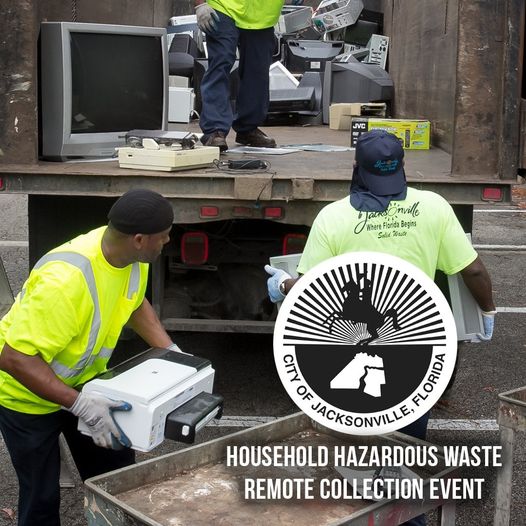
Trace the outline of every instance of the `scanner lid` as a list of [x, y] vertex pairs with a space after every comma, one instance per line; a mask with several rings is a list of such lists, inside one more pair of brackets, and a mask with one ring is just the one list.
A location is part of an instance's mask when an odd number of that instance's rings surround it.
[[121, 399], [125, 401], [138, 401], [146, 404], [161, 395], [171, 390], [176, 391], [178, 385], [197, 373], [197, 368], [161, 359], [149, 359], [108, 379], [100, 378], [95, 379], [85, 385], [84, 391], [96, 391], [113, 399]]

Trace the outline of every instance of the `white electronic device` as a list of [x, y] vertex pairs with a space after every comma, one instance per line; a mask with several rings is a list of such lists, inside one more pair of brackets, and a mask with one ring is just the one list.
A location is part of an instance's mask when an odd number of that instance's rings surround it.
[[386, 65], [389, 42], [389, 37], [382, 35], [373, 34], [370, 38], [366, 48], [370, 51], [365, 62], [375, 64], [379, 66], [383, 69], [385, 69]]
[[[193, 442], [196, 431], [213, 418], [220, 418], [222, 411], [222, 398], [212, 393], [215, 372], [209, 360], [181, 352], [154, 348], [117, 366], [101, 376], [86, 383], [81, 392], [101, 395], [113, 400], [120, 400], [130, 403], [133, 408], [129, 411], [115, 411], [113, 415], [117, 423], [130, 440], [133, 449], [146, 452], [161, 444], [165, 438], [187, 442]], [[89, 435], [89, 430], [80, 418], [78, 428], [83, 433]]]
[[315, 11], [312, 19], [314, 27], [319, 33], [330, 32], [342, 29], [355, 23], [358, 19], [364, 7], [362, 0], [323, 0]]
[[292, 254], [277, 256], [270, 256], [269, 261], [270, 265], [277, 269], [285, 270], [293, 279], [298, 277], [297, 267], [299, 264], [301, 257], [301, 252], [296, 254]]
[[[202, 167], [209, 167], [214, 161], [219, 159], [220, 152], [218, 147], [199, 146], [189, 149], [174, 148], [161, 145], [146, 147], [146, 143], [144, 148], [126, 147], [118, 148], [118, 153], [119, 167], [123, 168], [164, 171], [173, 171], [197, 168]], [[152, 140], [152, 144], [156, 141]]]
[[[450, 300], [452, 311], [454, 315], [457, 332], [457, 341], [470, 341], [477, 338], [477, 334], [484, 334], [484, 329], [482, 311], [464, 282], [460, 273], [447, 276]], [[467, 233], [466, 235], [471, 243], [471, 234]]]
[[194, 110], [195, 98], [194, 90], [192, 88], [176, 87], [169, 87], [168, 119], [169, 122], [189, 123]]

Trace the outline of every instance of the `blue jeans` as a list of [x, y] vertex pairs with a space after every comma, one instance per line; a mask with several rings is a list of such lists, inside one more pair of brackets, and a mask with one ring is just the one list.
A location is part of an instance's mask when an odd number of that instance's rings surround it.
[[[258, 30], [247, 30], [236, 27], [234, 20], [217, 10], [219, 18], [214, 32], [206, 35], [208, 55], [208, 67], [201, 84], [202, 109], [200, 117], [200, 126], [204, 134], [203, 140], [214, 131], [221, 131], [227, 135], [231, 127], [238, 132], [248, 132], [260, 126], [266, 118], [269, 102], [269, 68], [271, 64], [275, 44], [274, 27]], [[236, 114], [234, 117], [230, 101], [230, 73], [236, 59], [236, 50], [239, 46], [239, 90], [236, 100]]]
[[90, 437], [81, 434], [77, 429], [78, 419], [68, 412], [61, 410], [50, 414], [38, 415], [20, 413], [0, 406], [0, 430], [8, 450], [19, 481], [18, 526], [60, 526], [60, 489], [59, 485], [60, 465], [59, 434], [63, 433], [82, 480], [90, 477], [133, 464], [135, 460], [135, 452], [129, 448], [117, 451], [96, 446]]

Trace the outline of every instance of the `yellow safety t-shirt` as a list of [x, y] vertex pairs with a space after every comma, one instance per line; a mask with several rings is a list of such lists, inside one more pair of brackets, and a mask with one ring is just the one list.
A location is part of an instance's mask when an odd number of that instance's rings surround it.
[[207, 0], [207, 4], [230, 17], [234, 20], [236, 26], [242, 29], [264, 29], [274, 26], [278, 21], [284, 1], [282, 0]]
[[353, 251], [372, 251], [385, 253], [397, 256], [415, 265], [433, 279], [437, 268], [449, 275], [457, 273], [475, 260], [477, 255], [456, 217], [450, 205], [439, 195], [432, 192], [408, 188], [406, 200], [400, 201], [392, 201], [385, 212], [361, 212], [353, 208], [348, 197], [330, 204], [321, 210], [313, 224], [298, 269], [299, 273], [304, 274], [319, 263], [331, 257]]
[[[109, 264], [103, 255], [101, 245], [105, 226], [78, 237], [46, 254], [34, 267], [10, 310], [0, 322], [0, 351], [6, 343], [14, 349], [28, 355], [39, 355], [63, 382], [73, 387], [84, 383], [105, 370], [122, 328], [143, 301], [147, 284], [148, 264], [135, 263], [124, 268], [116, 268]], [[44, 414], [58, 410], [59, 406], [32, 393], [6, 372], [0, 371], [0, 405], [16, 411], [32, 414]]]

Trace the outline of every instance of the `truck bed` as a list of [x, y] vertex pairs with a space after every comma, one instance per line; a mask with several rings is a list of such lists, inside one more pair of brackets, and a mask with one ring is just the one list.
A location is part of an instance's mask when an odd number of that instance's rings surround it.
[[[4, 175], [6, 191], [32, 194], [112, 196], [120, 195], [131, 187], [145, 186], [174, 198], [259, 199], [264, 200], [312, 200], [326, 202], [341, 198], [347, 194], [355, 152], [311, 152], [302, 151], [283, 155], [259, 155], [272, 164], [269, 173], [239, 174], [220, 171], [214, 167], [170, 172], [120, 169], [117, 161], [93, 162], [39, 162], [35, 164], [0, 164], [0, 173]], [[458, 177], [451, 173], [451, 155], [438, 147], [429, 150], [417, 151], [405, 150], [406, 174], [410, 185], [438, 192], [452, 203], [475, 203], [480, 201], [480, 185], [488, 184], [501, 187], [507, 197], [510, 193], [510, 181], [482, 179], [475, 174]], [[350, 132], [330, 130], [327, 126], [275, 126], [265, 130], [276, 139], [278, 145], [303, 144], [326, 144], [350, 146]], [[253, 154], [227, 154], [220, 159], [238, 159], [244, 157], [257, 157]], [[232, 132], [228, 139], [231, 147], [235, 147], [234, 136]], [[186, 128], [197, 132], [196, 123]]]
[[[208, 526], [214, 524], [252, 524], [256, 526], [325, 525], [378, 526], [384, 524], [399, 524], [430, 509], [448, 504], [438, 511], [444, 515], [442, 524], [454, 524], [454, 503], [434, 500], [408, 501], [389, 499], [375, 502], [359, 499], [328, 499], [273, 501], [246, 501], [243, 497], [243, 478], [340, 478], [330, 459], [327, 467], [280, 468], [226, 467], [226, 445], [238, 446], [272, 444], [327, 446], [330, 452], [337, 445], [398, 445], [403, 447], [427, 444], [398, 433], [380, 437], [359, 437], [340, 434], [321, 427], [301, 412], [281, 419], [144, 462], [90, 479], [86, 480], [86, 514], [89, 526], [109, 523], [115, 526], [172, 526]], [[436, 467], [414, 470], [423, 478], [454, 477], [457, 470], [440, 465]]]

